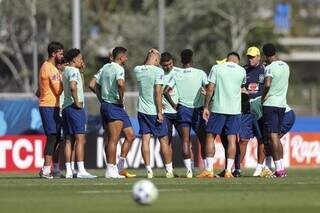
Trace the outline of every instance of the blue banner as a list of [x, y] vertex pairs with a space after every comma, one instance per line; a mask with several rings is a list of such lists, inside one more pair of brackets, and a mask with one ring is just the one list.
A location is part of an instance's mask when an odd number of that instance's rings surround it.
[[[33, 134], [43, 134], [43, 129], [40, 114], [38, 108], [38, 102], [36, 99], [32, 100], [28, 99], [5, 99], [0, 101], [0, 136], [5, 135]], [[297, 117], [296, 122], [291, 131], [296, 132], [320, 132], [320, 117]], [[101, 128], [101, 124], [100, 115], [94, 115], [87, 113], [87, 128], [88, 132], [99, 132]], [[131, 121], [135, 131], [136, 135], [138, 135], [139, 127], [138, 122], [136, 117], [130, 117]]]

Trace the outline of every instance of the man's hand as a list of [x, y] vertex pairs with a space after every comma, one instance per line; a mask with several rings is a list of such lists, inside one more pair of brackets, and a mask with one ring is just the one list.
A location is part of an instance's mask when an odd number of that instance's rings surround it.
[[207, 109], [209, 108], [204, 108], [203, 111], [203, 119], [207, 122], [208, 122], [210, 114], [209, 110]]
[[118, 99], [118, 103], [122, 108], [124, 105], [124, 100], [122, 99]]
[[157, 115], [157, 122], [159, 123], [163, 123], [164, 120], [163, 115], [160, 111]]
[[75, 103], [74, 101], [74, 106], [79, 109], [82, 109], [83, 107], [83, 103], [81, 102], [76, 101]]
[[83, 61], [81, 64], [81, 68], [80, 69], [81, 73], [84, 73], [86, 66], [86, 65]]

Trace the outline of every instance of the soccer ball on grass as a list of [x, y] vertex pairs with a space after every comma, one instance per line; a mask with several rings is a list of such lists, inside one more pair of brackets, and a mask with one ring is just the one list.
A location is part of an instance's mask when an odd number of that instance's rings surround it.
[[133, 195], [133, 200], [139, 204], [144, 205], [149, 205], [153, 203], [158, 197], [158, 190], [154, 184], [151, 181], [147, 180], [139, 180], [141, 181], [137, 181], [133, 186], [132, 197]]

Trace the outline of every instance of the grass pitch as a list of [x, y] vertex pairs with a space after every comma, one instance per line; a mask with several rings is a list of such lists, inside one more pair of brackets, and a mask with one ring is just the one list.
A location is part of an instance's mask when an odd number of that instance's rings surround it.
[[[152, 206], [140, 206], [131, 199], [131, 190], [134, 182], [144, 177], [144, 170], [136, 170], [139, 178], [119, 180], [111, 180], [103, 178], [104, 170], [95, 170], [90, 172], [100, 175], [98, 179], [93, 180], [69, 179], [57, 179], [51, 180], [39, 179], [37, 174], [0, 174], [0, 213], [20, 212], [41, 213], [52, 213], [113, 212], [159, 212], [163, 213], [172, 212], [230, 212], [234, 213], [249, 212], [291, 212], [304, 212], [320, 212], [320, 169], [311, 169], [309, 170], [289, 170], [288, 177], [281, 179], [266, 179], [250, 177], [253, 171], [243, 171], [244, 177], [232, 179], [217, 178], [213, 179], [188, 179], [184, 178], [168, 179], [164, 178], [163, 170], [155, 170], [156, 178], [152, 179], [159, 190], [159, 198]], [[179, 169], [175, 171], [180, 175], [184, 175], [184, 170]]]

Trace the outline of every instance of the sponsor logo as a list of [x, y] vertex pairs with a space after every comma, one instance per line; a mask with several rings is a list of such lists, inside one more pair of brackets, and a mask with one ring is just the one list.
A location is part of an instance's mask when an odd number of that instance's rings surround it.
[[0, 137], [0, 171], [36, 171], [43, 166], [43, 153], [45, 142], [45, 136], [6, 136], [4, 137]]
[[259, 74], [259, 83], [263, 83], [264, 81], [264, 74]]
[[250, 83], [248, 86], [249, 93], [250, 92], [257, 92], [259, 89], [259, 84], [255, 83]]

